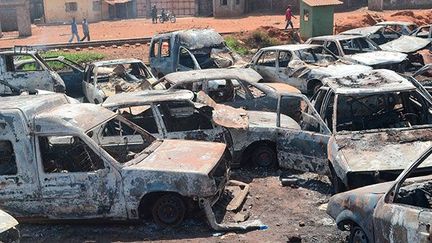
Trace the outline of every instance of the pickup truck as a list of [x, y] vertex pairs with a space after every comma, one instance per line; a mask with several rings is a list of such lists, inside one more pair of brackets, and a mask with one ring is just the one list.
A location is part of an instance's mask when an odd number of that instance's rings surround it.
[[92, 104], [72, 104], [67, 96], [60, 94], [1, 97], [0, 120], [0, 207], [18, 219], [65, 220], [99, 219], [126, 220], [144, 220], [150, 215], [157, 224], [165, 227], [180, 225], [189, 210], [199, 206], [204, 209], [210, 225], [216, 230], [245, 229], [252, 227], [259, 227], [260, 222], [244, 222], [247, 226], [237, 224], [227, 226], [216, 222], [212, 208], [224, 191], [228, 181], [231, 156], [225, 145], [220, 143], [174, 140], [156, 140], [153, 136], [126, 119], [100, 106]]

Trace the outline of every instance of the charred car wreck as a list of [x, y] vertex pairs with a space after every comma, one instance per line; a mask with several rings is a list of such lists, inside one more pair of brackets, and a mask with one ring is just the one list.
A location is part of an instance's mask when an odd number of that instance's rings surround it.
[[[329, 160], [333, 183], [335, 191], [342, 191], [381, 182], [394, 180], [423, 150], [431, 145], [432, 124], [431, 101], [429, 94], [423, 88], [417, 88], [416, 84], [390, 70], [375, 70], [368, 73], [338, 78], [328, 78], [325, 85], [320, 89], [312, 99], [312, 102], [326, 124], [331, 129], [333, 135], [329, 143]], [[431, 173], [432, 168], [426, 168]]]
[[428, 176], [415, 177], [413, 176], [423, 174], [425, 169], [432, 167], [432, 147], [428, 147], [416, 161], [412, 164], [399, 176], [395, 182], [390, 182], [378, 184], [335, 195], [330, 200], [328, 204], [327, 213], [336, 220], [337, 226], [340, 230], [350, 230], [349, 242], [367, 242], [371, 243], [376, 242], [431, 242], [432, 231], [431, 227], [432, 217], [432, 176], [429, 171]]
[[228, 48], [222, 36], [214, 30], [210, 29], [192, 29], [155, 35], [152, 39], [150, 47], [150, 56], [149, 58], [152, 71], [156, 77], [160, 78], [170, 73], [178, 71], [184, 71], [196, 69], [221, 68], [226, 68], [235, 65], [243, 65], [242, 58]]
[[314, 94], [322, 85], [322, 80], [327, 77], [345, 76], [351, 74], [362, 73], [371, 70], [371, 67], [360, 65], [356, 65], [351, 62], [342, 60], [337, 57], [331, 52], [324, 47], [319, 45], [298, 44], [296, 45], [288, 45], [268, 47], [259, 50], [253, 58], [249, 66], [260, 74], [266, 82], [277, 82], [286, 83], [293, 86], [306, 94]]
[[58, 94], [43, 95], [10, 97], [2, 98], [0, 116], [0, 138], [2, 159], [0, 166], [0, 207], [18, 218], [47, 220], [64, 219], [94, 219], [145, 220], [149, 215], [161, 226], [179, 225], [183, 220], [189, 209], [193, 209], [195, 205], [203, 208], [210, 224], [215, 230], [253, 229], [261, 226], [260, 221], [248, 221], [241, 224], [217, 224], [211, 206], [218, 201], [228, 182], [230, 155], [224, 144], [193, 141], [171, 140], [157, 140], [144, 130], [120, 116], [100, 106], [92, 104], [70, 104], [66, 96]]

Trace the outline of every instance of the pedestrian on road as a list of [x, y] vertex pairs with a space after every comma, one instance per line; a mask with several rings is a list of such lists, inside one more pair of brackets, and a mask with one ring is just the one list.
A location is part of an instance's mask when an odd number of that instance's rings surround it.
[[157, 10], [156, 5], [153, 5], [151, 12], [152, 22], [154, 24], [158, 23], [157, 22]]
[[86, 18], [84, 18], [82, 24], [82, 26], [84, 37], [80, 40], [83, 41], [87, 38], [88, 41], [90, 41], [89, 26], [88, 22]]
[[69, 41], [70, 44], [73, 40], [76, 35], [77, 41], [78, 42], [80, 42], [80, 38], [78, 33], [78, 29], [75, 18], [73, 18], [72, 21], [71, 25], [71, 29], [72, 35]]
[[286, 25], [285, 30], [287, 30], [290, 25], [292, 29], [294, 29], [292, 21], [292, 17], [297, 19], [292, 13], [291, 6], [289, 5], [286, 11], [285, 16], [286, 17], [285, 21], [287, 22]]

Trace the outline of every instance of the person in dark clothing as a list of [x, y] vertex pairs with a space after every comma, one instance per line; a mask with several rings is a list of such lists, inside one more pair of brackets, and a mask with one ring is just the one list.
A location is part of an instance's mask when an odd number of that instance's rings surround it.
[[291, 6], [288, 6], [288, 7], [285, 13], [285, 19], [286, 17], [285, 21], [287, 22], [285, 29], [286, 31], [290, 25], [292, 29], [294, 29], [292, 21], [292, 18], [296, 18], [292, 13]]
[[162, 7], [161, 14], [162, 18], [165, 19], [166, 17], [165, 9], [163, 8]]
[[70, 44], [73, 40], [76, 35], [77, 41], [78, 42], [80, 42], [80, 38], [78, 34], [78, 29], [75, 18], [73, 18], [72, 21], [71, 25], [71, 29], [72, 35], [69, 41]]
[[153, 5], [151, 12], [152, 22], [153, 24], [157, 23], [157, 10], [156, 5]]
[[89, 26], [88, 22], [86, 18], [85, 17], [82, 23], [82, 26], [84, 37], [80, 40], [83, 41], [87, 38], [88, 41], [90, 41]]

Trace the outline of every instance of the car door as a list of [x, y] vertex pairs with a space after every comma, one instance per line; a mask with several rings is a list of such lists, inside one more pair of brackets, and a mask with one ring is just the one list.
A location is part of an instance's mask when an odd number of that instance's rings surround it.
[[198, 62], [193, 54], [186, 48], [182, 46], [180, 46], [178, 56], [178, 63], [176, 63], [176, 71], [182, 71], [197, 70], [201, 69], [201, 68]]
[[277, 58], [278, 60], [277, 51], [275, 50], [266, 50], [261, 53], [261, 54], [256, 60], [255, 64], [253, 65], [253, 69], [259, 73], [263, 78], [264, 82], [280, 82], [278, 75]]
[[73, 62], [67, 59], [55, 59], [53, 60], [46, 60], [46, 63], [54, 70], [58, 73], [65, 83], [66, 89], [66, 94], [71, 97], [78, 98], [83, 96], [82, 83], [84, 76], [84, 69], [80, 65]]
[[[37, 176], [37, 172], [35, 164], [35, 156], [33, 156], [33, 149], [31, 144], [32, 138], [25, 139], [31, 135], [27, 135], [26, 127], [21, 124], [21, 119], [14, 119], [15, 114], [3, 111], [0, 120], [0, 208], [4, 209], [16, 217], [39, 217], [43, 216], [44, 208], [41, 202], [39, 182]], [[17, 132], [23, 136], [23, 139], [17, 139]], [[10, 121], [4, 119], [9, 117]]]
[[161, 102], [153, 104], [157, 108], [156, 113], [158, 117], [161, 117], [163, 133], [164, 133], [164, 138], [173, 139], [200, 140], [204, 141], [225, 142], [223, 128], [213, 123], [212, 118], [212, 107], [204, 106], [200, 109], [196, 108], [193, 103], [186, 101], [169, 101], [167, 102]]
[[[277, 129], [278, 133], [277, 146], [279, 165], [284, 168], [327, 175], [329, 174], [327, 148], [331, 134], [328, 128], [321, 119], [316, 111], [305, 96], [292, 94], [293, 95], [284, 95], [280, 96], [278, 104], [278, 110]], [[290, 117], [298, 123], [299, 127], [294, 127], [286, 116]]]
[[83, 83], [83, 89], [85, 97], [86, 98], [88, 102], [98, 104], [103, 102], [103, 98], [104, 96], [103, 91], [99, 90], [97, 87], [97, 69], [98, 68], [93, 65], [91, 65], [86, 68], [85, 75], [85, 77], [82, 83]]
[[[5, 65], [4, 72], [1, 77], [2, 79], [8, 81], [12, 85], [25, 89], [30, 90], [41, 90], [54, 91], [54, 81], [52, 76], [50, 72], [45, 65], [37, 60], [33, 55], [27, 54], [18, 54], [9, 54], [3, 55], [2, 59], [0, 64]], [[22, 69], [17, 68], [20, 64], [20, 62], [27, 59], [31, 60], [28, 65], [25, 65]], [[3, 93], [9, 89], [2, 85], [0, 88], [0, 92]]]
[[102, 157], [98, 147], [94, 146], [85, 138], [75, 135], [66, 136], [48, 135], [42, 135], [37, 137], [36, 145], [39, 149], [38, 156], [39, 174], [41, 186], [41, 196], [44, 204], [46, 216], [52, 218], [79, 219], [91, 218], [120, 217], [125, 217], [126, 214], [124, 205], [122, 205], [121, 186], [120, 174]]

